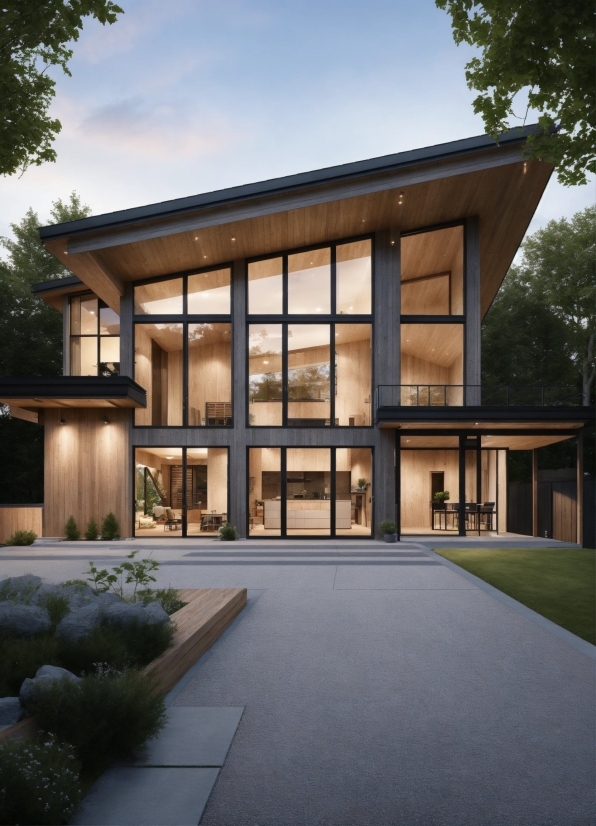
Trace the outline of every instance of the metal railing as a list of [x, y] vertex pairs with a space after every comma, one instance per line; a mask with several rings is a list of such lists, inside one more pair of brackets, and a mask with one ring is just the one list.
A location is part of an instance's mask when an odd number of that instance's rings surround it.
[[518, 406], [545, 407], [560, 406], [582, 407], [582, 394], [575, 386], [518, 385], [462, 385], [419, 384], [415, 385], [379, 385], [375, 391], [375, 410], [399, 407], [501, 406], [505, 407]]

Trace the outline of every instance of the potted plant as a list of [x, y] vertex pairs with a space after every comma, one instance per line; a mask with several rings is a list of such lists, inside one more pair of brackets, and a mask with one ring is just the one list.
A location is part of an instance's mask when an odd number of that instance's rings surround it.
[[357, 481], [358, 487], [360, 490], [364, 490], [366, 486], [366, 479], [364, 478], [359, 478]]
[[397, 528], [395, 522], [391, 520], [385, 520], [380, 523], [379, 528], [380, 532], [383, 533], [384, 541], [389, 543], [393, 543], [397, 542]]
[[444, 503], [450, 499], [450, 495], [449, 491], [437, 491], [433, 497], [433, 501], [439, 503]]

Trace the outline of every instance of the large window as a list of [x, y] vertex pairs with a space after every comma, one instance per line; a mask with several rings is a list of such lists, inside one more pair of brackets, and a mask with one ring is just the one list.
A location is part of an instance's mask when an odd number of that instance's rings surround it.
[[85, 295], [70, 298], [70, 374], [74, 376], [102, 376], [107, 377], [120, 374], [120, 320], [117, 314], [95, 296]]
[[354, 537], [372, 536], [372, 450], [368, 448], [267, 448], [249, 448], [249, 535], [253, 537], [330, 536]]
[[220, 447], [148, 447], [135, 449], [136, 481], [135, 512], [135, 536], [181, 536], [216, 535], [219, 528], [228, 517], [228, 449]]
[[230, 268], [221, 268], [135, 286], [134, 295], [135, 319], [135, 379], [147, 392], [147, 408], [135, 410], [135, 424], [141, 426], [232, 426], [231, 366]]
[[248, 267], [249, 349], [248, 371], [249, 425], [258, 426], [369, 426], [372, 372], [371, 273], [371, 239], [355, 241], [251, 262]]

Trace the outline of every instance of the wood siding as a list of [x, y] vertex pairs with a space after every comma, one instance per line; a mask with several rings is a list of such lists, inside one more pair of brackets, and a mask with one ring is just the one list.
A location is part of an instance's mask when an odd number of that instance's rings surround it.
[[[63, 536], [66, 521], [72, 514], [82, 531], [91, 517], [95, 517], [99, 525], [108, 512], [113, 511], [119, 521], [122, 536], [130, 535], [133, 502], [132, 471], [130, 464], [129, 434], [132, 415], [130, 411], [112, 409], [107, 412], [109, 423], [104, 422], [105, 411], [88, 409], [64, 411], [46, 410], [45, 415], [45, 440], [44, 513], [43, 536]], [[61, 415], [66, 422], [60, 425]]]
[[42, 535], [43, 505], [28, 505], [24, 506], [14, 505], [0, 505], [0, 544], [4, 544], [13, 533], [18, 530], [34, 531], [40, 538]]

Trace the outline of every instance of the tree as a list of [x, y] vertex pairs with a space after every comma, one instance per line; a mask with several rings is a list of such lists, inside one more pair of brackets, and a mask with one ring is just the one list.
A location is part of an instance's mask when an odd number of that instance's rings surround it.
[[51, 144], [61, 129], [60, 121], [49, 117], [48, 110], [55, 93], [55, 82], [46, 72], [52, 66], [58, 66], [69, 76], [68, 62], [73, 54], [65, 45], [77, 40], [85, 17], [91, 16], [104, 25], [114, 23], [123, 10], [110, 0], [5, 0], [0, 7], [0, 174], [11, 174], [32, 164], [37, 165], [56, 159], [56, 153]]
[[[7, 260], [0, 262], [0, 376], [15, 376], [61, 375], [62, 371], [62, 318], [59, 312], [31, 293], [31, 287], [35, 283], [71, 275], [41, 244], [38, 231], [39, 217], [30, 209], [19, 224], [12, 225], [14, 239], [0, 239], [8, 254]], [[20, 503], [43, 501], [43, 428], [37, 425], [11, 418], [7, 408], [0, 407], [0, 466], [4, 470], [0, 479], [0, 501]], [[68, 201], [57, 201], [52, 205], [50, 223], [57, 223], [87, 217], [91, 210], [82, 204], [76, 193], [72, 193]]]
[[437, 6], [451, 14], [455, 43], [465, 42], [481, 50], [481, 56], [473, 58], [466, 66], [466, 77], [469, 87], [480, 92], [473, 102], [474, 111], [482, 116], [487, 132], [497, 140], [500, 133], [511, 127], [510, 118], [526, 121], [514, 113], [513, 107], [516, 96], [527, 90], [527, 109], [539, 111], [540, 134], [528, 137], [527, 156], [550, 162], [557, 168], [559, 180], [567, 186], [586, 182], [586, 172], [596, 172], [595, 28], [594, 3], [583, 0], [435, 0]]

